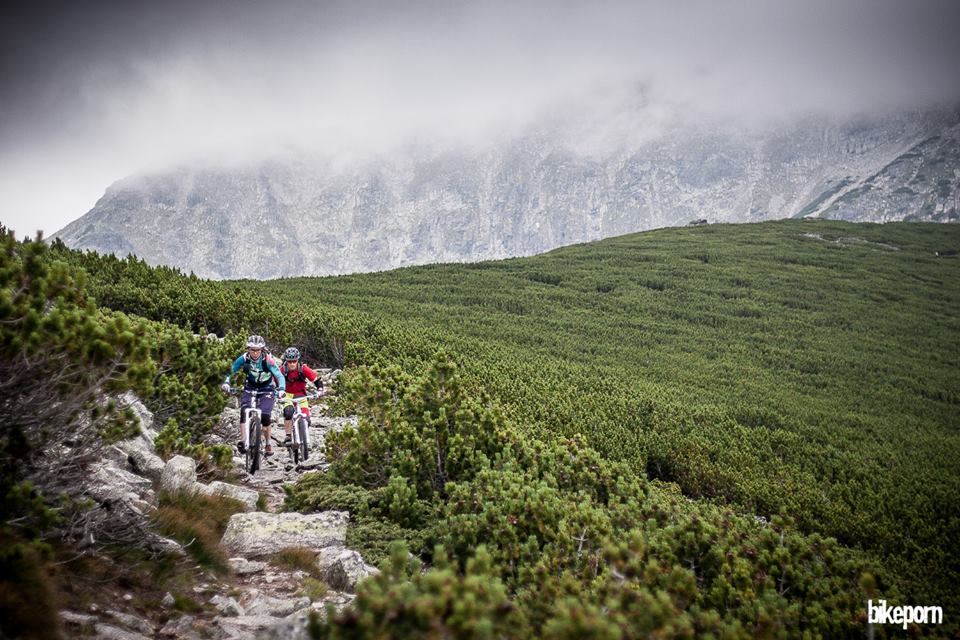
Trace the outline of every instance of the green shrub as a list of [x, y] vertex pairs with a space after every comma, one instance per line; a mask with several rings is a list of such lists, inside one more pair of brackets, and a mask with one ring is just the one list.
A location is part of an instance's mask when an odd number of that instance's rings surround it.
[[48, 575], [49, 548], [44, 549], [35, 544], [28, 544], [12, 541], [9, 537], [0, 535], [0, 633], [3, 637], [37, 639], [60, 638], [58, 608], [51, 579]]
[[326, 619], [318, 625], [313, 638], [402, 637], [430, 637], [483, 638], [516, 637], [519, 620], [508, 598], [506, 589], [491, 571], [491, 561], [484, 548], [479, 548], [468, 562], [464, 573], [460, 574], [447, 564], [442, 554], [435, 555], [435, 567], [426, 573], [419, 573], [419, 563], [409, 558], [406, 548], [398, 543], [391, 550], [390, 559], [381, 566], [382, 573], [363, 582], [359, 588], [354, 605], [337, 614], [330, 608]]

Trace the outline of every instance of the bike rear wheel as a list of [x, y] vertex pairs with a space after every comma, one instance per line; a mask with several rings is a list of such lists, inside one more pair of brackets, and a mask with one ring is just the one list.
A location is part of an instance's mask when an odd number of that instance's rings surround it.
[[293, 441], [293, 433], [290, 433], [291, 440], [286, 446], [288, 453], [290, 459], [295, 466], [298, 462], [298, 449], [296, 445]]
[[299, 451], [300, 453], [299, 443], [297, 442], [297, 438], [298, 430], [295, 424], [291, 434], [291, 441], [289, 445], [288, 445], [290, 453], [293, 459], [294, 465], [299, 464]]

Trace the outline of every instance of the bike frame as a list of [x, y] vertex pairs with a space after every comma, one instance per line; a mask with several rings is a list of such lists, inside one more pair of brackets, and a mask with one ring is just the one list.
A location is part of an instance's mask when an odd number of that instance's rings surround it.
[[[292, 442], [296, 445], [300, 444], [299, 436], [297, 426], [298, 422], [302, 419], [307, 420], [308, 416], [303, 413], [303, 409], [309, 406], [307, 402], [321, 397], [320, 394], [307, 394], [309, 395], [290, 398], [288, 400], [293, 403], [296, 409], [296, 413], [291, 420], [292, 426]], [[305, 430], [306, 436], [306, 443], [309, 448], [310, 445], [310, 438], [309, 429]]]
[[[250, 428], [251, 418], [254, 411], [262, 413], [260, 409], [260, 400], [269, 395], [276, 395], [276, 389], [267, 389], [262, 391], [252, 390], [252, 401], [251, 406], [245, 409], [241, 408], [241, 411], [247, 412], [242, 417], [242, 423], [244, 427], [242, 435], [245, 448], [249, 448], [250, 444]], [[230, 392], [242, 396], [244, 388], [232, 388]]]

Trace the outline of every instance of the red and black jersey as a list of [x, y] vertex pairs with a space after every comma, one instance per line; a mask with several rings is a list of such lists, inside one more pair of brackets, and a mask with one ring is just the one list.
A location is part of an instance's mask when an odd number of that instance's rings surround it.
[[300, 364], [292, 371], [287, 368], [286, 363], [280, 366], [286, 380], [286, 392], [295, 396], [301, 396], [306, 395], [306, 385], [307, 381], [314, 382], [317, 387], [321, 387], [322, 383], [319, 378], [318, 374], [311, 369], [307, 365]]

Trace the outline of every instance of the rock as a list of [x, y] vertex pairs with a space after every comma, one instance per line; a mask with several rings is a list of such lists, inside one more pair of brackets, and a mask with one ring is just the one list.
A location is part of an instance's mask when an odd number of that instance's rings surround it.
[[359, 552], [345, 548], [327, 547], [319, 551], [316, 561], [326, 583], [335, 590], [353, 592], [358, 582], [369, 576], [378, 574], [379, 570], [371, 565], [366, 564]]
[[274, 466], [272, 463], [268, 463], [251, 476], [249, 482], [258, 486], [267, 486], [284, 482], [284, 473], [281, 466]]
[[152, 414], [130, 391], [119, 397], [122, 405], [132, 408], [140, 422], [140, 431], [137, 436], [117, 443], [108, 449], [108, 456], [125, 467], [129, 465], [135, 473], [149, 478], [154, 481], [158, 481], [164, 465], [163, 461], [157, 456], [154, 442], [157, 434], [153, 427], [154, 419]]
[[130, 631], [111, 625], [110, 624], [95, 624], [96, 638], [104, 640], [149, 640], [148, 637], [140, 633]]
[[132, 409], [139, 420], [141, 432], [140, 436], [148, 441], [152, 449], [157, 432], [154, 429], [154, 417], [152, 413], [137, 397], [133, 392], [127, 390], [119, 399], [124, 406]]
[[152, 534], [148, 544], [149, 550], [160, 553], [170, 554], [176, 556], [184, 556], [185, 554], [182, 545], [171, 539], [163, 537], [157, 534]]
[[331, 591], [318, 603], [314, 603], [314, 608], [319, 607], [322, 609], [326, 607], [326, 605], [332, 605], [337, 613], [339, 613], [353, 602], [355, 598], [355, 594]]
[[329, 467], [324, 457], [317, 453], [313, 453], [309, 459], [303, 462], [299, 463], [298, 468], [303, 470], [307, 470], [320, 468]]
[[195, 460], [181, 455], [177, 455], [170, 459], [166, 464], [162, 472], [160, 484], [160, 488], [165, 491], [174, 492], [192, 488], [197, 483], [196, 466]]
[[224, 444], [222, 437], [214, 433], [207, 433], [206, 435], [202, 436], [200, 440], [204, 445], [211, 446], [220, 445]]
[[135, 438], [117, 443], [114, 448], [124, 454], [127, 462], [134, 472], [155, 481], [160, 480], [165, 463], [154, 451], [152, 443], [148, 446], [141, 438]]
[[234, 554], [248, 556], [266, 555], [286, 548], [305, 547], [317, 550], [332, 546], [344, 546], [349, 513], [341, 511], [328, 511], [314, 514], [286, 513], [242, 513], [231, 516], [221, 542], [224, 547]]
[[242, 557], [236, 557], [228, 559], [228, 562], [233, 572], [239, 575], [247, 575], [263, 571], [267, 565], [267, 562], [257, 561], [252, 561]]
[[215, 426], [214, 432], [222, 437], [228, 443], [235, 443], [240, 439], [239, 434], [240, 411], [239, 407], [229, 406], [222, 411], [216, 427]]
[[130, 502], [139, 501], [140, 494], [150, 489], [152, 485], [150, 480], [121, 469], [113, 461], [103, 461], [93, 468], [87, 490], [90, 495], [99, 502]]
[[167, 592], [161, 602], [162, 605], [167, 608], [171, 608], [175, 604], [175, 600], [173, 596], [170, 592]]
[[93, 625], [97, 623], [99, 619], [95, 616], [77, 613], [65, 610], [61, 610], [59, 613], [61, 620], [68, 624], [78, 626]]
[[296, 611], [283, 619], [269, 629], [260, 633], [257, 638], [275, 640], [308, 640], [312, 637], [309, 631], [310, 617], [313, 613], [322, 621], [325, 617], [325, 612], [322, 608], [318, 609], [311, 606]]
[[209, 602], [224, 616], [233, 617], [246, 615], [246, 611], [234, 598], [223, 596], [218, 594], [212, 597]]
[[284, 598], [280, 598], [263, 595], [258, 595], [249, 602], [245, 608], [248, 615], [263, 615], [275, 617], [281, 617], [289, 615], [298, 610], [310, 605], [310, 599], [305, 597], [297, 598], [292, 597]]
[[348, 427], [356, 427], [358, 423], [356, 416], [342, 417], [318, 416], [314, 419], [312, 418], [313, 423], [321, 429], [325, 431], [334, 431], [338, 432]]
[[154, 635], [154, 626], [148, 621], [130, 614], [121, 612], [108, 610], [106, 613], [126, 627], [148, 636]]
[[215, 622], [224, 634], [224, 637], [231, 640], [253, 640], [258, 636], [260, 631], [271, 628], [277, 624], [277, 618], [269, 616], [248, 616], [230, 617], [232, 618], [220, 617], [216, 618]]
[[197, 487], [200, 492], [209, 495], [216, 495], [223, 496], [237, 500], [245, 505], [248, 511], [256, 511], [260, 495], [257, 491], [219, 481], [214, 481], [206, 485], [198, 483]]
[[201, 637], [194, 626], [195, 620], [192, 616], [186, 615], [179, 618], [171, 620], [161, 629], [160, 634], [163, 637], [172, 637], [178, 640], [193, 640]]
[[135, 514], [139, 516], [144, 516], [155, 509], [154, 505], [142, 499], [132, 499], [127, 501], [126, 502], [126, 506]]

